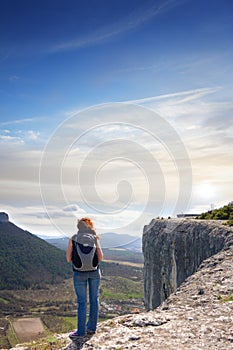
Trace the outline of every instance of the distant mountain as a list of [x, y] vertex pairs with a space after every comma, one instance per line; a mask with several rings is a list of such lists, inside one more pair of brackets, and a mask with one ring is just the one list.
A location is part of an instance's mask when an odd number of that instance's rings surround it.
[[142, 239], [137, 236], [133, 236], [126, 234], [109, 233], [105, 233], [100, 235], [101, 237], [101, 246], [104, 248], [123, 248], [131, 250], [141, 250], [141, 240]]
[[142, 239], [143, 238], [139, 237], [134, 240], [123, 246], [124, 248], [131, 251], [138, 252], [142, 253]]
[[[104, 257], [105, 260], [110, 260], [119, 262], [121, 261], [125, 261], [137, 263], [143, 263], [142, 244], [141, 237], [133, 236], [125, 234], [109, 233], [100, 234], [101, 238], [101, 245], [103, 249]], [[66, 250], [67, 248], [69, 237], [55, 238], [47, 237], [46, 240], [49, 243], [61, 249]]]
[[[101, 237], [101, 244], [102, 248], [122, 248], [127, 249], [132, 251], [141, 252], [142, 248], [142, 246], [141, 237], [133, 236], [126, 234], [108, 233], [104, 233], [100, 235]], [[49, 243], [60, 249], [66, 250], [67, 248], [69, 238], [67, 237], [55, 238], [47, 237], [43, 236], [43, 240], [44, 239]]]
[[7, 220], [6, 221], [7, 216], [0, 212], [0, 285], [0, 289], [20, 289], [32, 287], [33, 288], [39, 288], [48, 283], [54, 283], [65, 278], [71, 277], [71, 269], [65, 258], [65, 252], [53, 246], [36, 236], [28, 232], [23, 230]]
[[46, 238], [47, 237], [43, 238], [46, 242], [58, 248], [59, 249], [66, 251], [68, 244], [69, 239], [68, 237], [54, 238], [48, 237]]

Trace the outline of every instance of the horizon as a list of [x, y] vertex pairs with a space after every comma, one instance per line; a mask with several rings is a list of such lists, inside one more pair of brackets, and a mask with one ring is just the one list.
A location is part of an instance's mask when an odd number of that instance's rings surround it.
[[173, 217], [180, 213], [201, 213], [214, 208], [218, 208], [232, 201], [233, 195], [233, 170], [232, 166], [233, 142], [232, 62], [233, 44], [232, 1], [150, 0], [89, 1], [57, 0], [34, 2], [12, 0], [0, 2], [0, 23], [1, 36], [0, 57], [0, 100], [1, 191], [0, 211], [7, 212], [14, 223], [37, 235], [59, 235], [70, 236], [75, 229], [77, 217], [88, 216], [93, 219], [98, 233], [113, 231], [139, 236], [144, 226], [156, 217]]

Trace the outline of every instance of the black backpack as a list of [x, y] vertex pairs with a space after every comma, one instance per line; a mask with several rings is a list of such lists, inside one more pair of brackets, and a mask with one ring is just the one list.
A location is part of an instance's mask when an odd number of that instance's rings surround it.
[[93, 271], [97, 270], [98, 266], [98, 258], [96, 250], [97, 244], [97, 240], [96, 236], [92, 233], [88, 232], [82, 232], [78, 231], [78, 233], [72, 237], [72, 242], [73, 246], [72, 253], [72, 258], [73, 270], [76, 271]]

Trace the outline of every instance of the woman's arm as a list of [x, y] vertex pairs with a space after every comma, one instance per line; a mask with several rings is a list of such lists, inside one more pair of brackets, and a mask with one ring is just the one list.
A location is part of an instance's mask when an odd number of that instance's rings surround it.
[[72, 252], [73, 246], [71, 237], [69, 240], [67, 249], [66, 254], [66, 259], [68, 263], [72, 262]]
[[96, 252], [98, 257], [98, 261], [102, 261], [103, 259], [103, 252], [99, 241], [100, 239], [100, 238], [97, 234], [97, 243]]

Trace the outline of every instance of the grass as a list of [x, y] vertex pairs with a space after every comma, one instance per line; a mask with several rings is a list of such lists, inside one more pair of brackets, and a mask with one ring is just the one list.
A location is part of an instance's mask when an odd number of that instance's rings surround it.
[[75, 317], [67, 317], [51, 315], [45, 315], [41, 317], [42, 321], [49, 330], [50, 332], [57, 333], [67, 333], [76, 328], [77, 324], [77, 318]]
[[9, 327], [6, 333], [6, 338], [12, 347], [16, 345], [19, 341], [19, 340], [14, 330], [14, 328], [10, 319], [8, 319], [9, 323]]
[[50, 335], [46, 338], [47, 342], [49, 342], [51, 344], [55, 344], [57, 342], [57, 338], [53, 337], [55, 336]]
[[64, 346], [63, 345], [61, 340], [59, 340], [53, 336], [51, 335], [48, 336], [40, 339], [36, 341], [25, 343], [21, 344], [26, 347], [25, 348], [33, 350], [52, 350], [50, 349], [57, 350]]
[[107, 300], [123, 300], [127, 299], [125, 294], [121, 293], [113, 292], [108, 291], [104, 289], [103, 290], [102, 295], [102, 299]]
[[134, 281], [127, 278], [118, 276], [113, 276], [115, 277], [108, 277], [106, 280], [102, 281], [102, 283], [100, 297], [101, 300], [120, 300], [135, 299], [139, 299], [143, 298], [143, 286], [141, 282], [139, 281]]
[[136, 299], [140, 299], [144, 296], [140, 293], [128, 293], [128, 294], [117, 292], [113, 292], [106, 290], [103, 287], [102, 295], [102, 299], [105, 300], [121, 300]]
[[233, 301], [233, 294], [230, 295], [226, 297], [221, 296], [223, 295], [218, 294], [217, 298], [219, 299], [217, 300], [220, 300], [224, 302], [228, 302]]
[[[134, 267], [144, 268], [143, 267], [144, 264], [143, 263], [139, 263], [127, 261], [119, 261], [120, 264], [123, 265]], [[116, 261], [114, 260], [107, 259], [105, 260], [104, 261], [104, 262], [111, 263], [116, 263]]]
[[8, 349], [9, 347], [9, 343], [6, 337], [5, 336], [1, 336], [0, 339], [0, 349]]
[[233, 294], [230, 295], [226, 298], [223, 299], [224, 302], [228, 302], [233, 301]]
[[5, 299], [1, 297], [0, 298], [0, 302], [2, 302], [4, 304], [9, 304], [9, 300]]
[[74, 317], [63, 317], [64, 322], [68, 324], [68, 323], [72, 325], [73, 326], [72, 329], [76, 328], [77, 324], [77, 318], [76, 316]]

